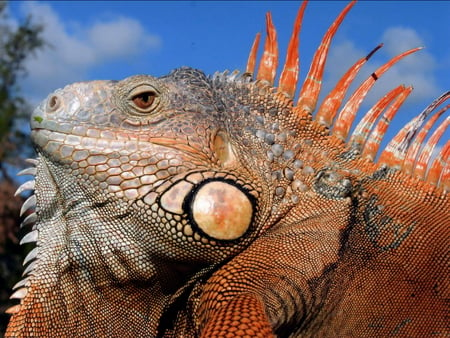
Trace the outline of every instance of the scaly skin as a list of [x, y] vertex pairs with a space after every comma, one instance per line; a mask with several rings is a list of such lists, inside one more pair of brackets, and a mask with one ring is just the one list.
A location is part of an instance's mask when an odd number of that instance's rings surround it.
[[25, 241], [35, 240], [37, 248], [29, 274], [16, 296], [21, 299], [8, 327], [7, 337], [47, 336], [68, 337], [154, 337], [201, 337], [336, 336], [444, 336], [449, 333], [449, 197], [443, 189], [365, 159], [313, 119], [308, 111], [298, 111], [292, 100], [263, 81], [253, 81], [248, 74], [240, 76], [220, 74], [208, 79], [201, 71], [182, 67], [163, 77], [135, 76], [119, 81], [98, 81], [72, 84], [51, 94], [35, 111], [31, 119], [33, 141], [39, 154], [35, 168], [28, 172], [35, 175], [36, 219], [33, 231]]

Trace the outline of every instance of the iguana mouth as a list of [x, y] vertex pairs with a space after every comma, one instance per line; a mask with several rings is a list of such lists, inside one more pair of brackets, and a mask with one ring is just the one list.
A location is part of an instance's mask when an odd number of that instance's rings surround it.
[[73, 133], [72, 134], [55, 130], [51, 130], [46, 128], [33, 128], [31, 135], [34, 142], [39, 148], [46, 150], [46, 153], [53, 154], [54, 150], [53, 148], [59, 144], [61, 147], [65, 146], [82, 149], [88, 149], [94, 151], [107, 153], [127, 149], [131, 152], [136, 150], [147, 151], [151, 151], [153, 146], [162, 146], [166, 148], [174, 149], [181, 152], [200, 157], [208, 160], [208, 156], [190, 145], [181, 141], [166, 137], [148, 137], [145, 141], [131, 134], [127, 140], [123, 135], [114, 138], [110, 136], [99, 139], [100, 138]]

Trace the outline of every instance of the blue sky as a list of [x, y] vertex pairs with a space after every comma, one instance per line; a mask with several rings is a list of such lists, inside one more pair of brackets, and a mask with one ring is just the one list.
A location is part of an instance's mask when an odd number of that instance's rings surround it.
[[[71, 82], [98, 79], [119, 79], [138, 73], [162, 75], [179, 66], [192, 66], [211, 74], [216, 71], [244, 69], [249, 49], [257, 31], [264, 32], [265, 12], [271, 11], [277, 28], [282, 61], [300, 1], [112, 1], [108, 2], [56, 1], [45, 2], [11, 1], [10, 10], [13, 20], [21, 20], [28, 14], [32, 14], [35, 21], [43, 23], [45, 27], [44, 36], [51, 46], [39, 52], [28, 63], [28, 76], [21, 84], [31, 102], [36, 103], [46, 97], [49, 92]], [[415, 90], [407, 102], [401, 117], [396, 119], [398, 124], [403, 124], [444, 91], [450, 89], [450, 23], [450, 1], [359, 1], [350, 12], [333, 42], [324, 80], [325, 93], [351, 64], [381, 42], [386, 44], [364, 69], [366, 75], [393, 56], [407, 49], [423, 45], [427, 48], [396, 65], [374, 89], [367, 99], [368, 105], [388, 90], [401, 83], [414, 86]], [[326, 29], [345, 5], [347, 1], [309, 1], [301, 34], [301, 80], [305, 76], [312, 55]]]

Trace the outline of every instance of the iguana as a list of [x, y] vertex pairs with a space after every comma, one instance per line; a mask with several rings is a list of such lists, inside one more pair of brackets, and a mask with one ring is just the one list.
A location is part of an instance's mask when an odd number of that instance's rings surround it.
[[403, 53], [375, 71], [354, 93], [337, 113], [350, 83], [372, 53], [355, 64], [316, 109], [326, 57], [333, 35], [354, 2], [348, 4], [326, 33], [296, 101], [295, 96], [298, 79], [298, 37], [306, 1], [297, 15], [283, 70], [275, 85], [278, 57], [276, 33], [270, 14], [266, 15], [267, 35], [262, 59], [255, 73], [259, 34], [254, 42], [245, 73], [218, 73], [209, 77], [199, 70], [184, 67], [158, 78], [146, 75], [133, 76], [120, 81], [96, 81], [72, 84], [49, 95], [35, 110], [31, 118], [32, 138], [39, 155], [23, 173], [35, 176], [19, 188], [18, 193], [31, 188], [35, 193], [23, 204], [22, 213], [35, 206], [36, 211], [25, 218], [24, 225], [34, 224], [22, 242], [36, 242], [36, 247], [26, 258], [25, 278], [17, 284], [13, 297], [21, 302], [8, 310], [13, 315], [5, 336], [86, 337], [382, 337], [394, 336], [413, 337], [449, 336], [449, 258], [449, 141], [431, 162], [431, 152], [450, 119], [444, 120], [425, 144], [424, 138], [433, 123], [449, 108], [446, 92], [403, 128], [376, 160], [379, 144], [392, 117], [412, 89], [402, 85], [386, 93], [364, 117], [349, 137], [349, 131], [360, 103], [374, 82], [396, 62], [417, 49]]

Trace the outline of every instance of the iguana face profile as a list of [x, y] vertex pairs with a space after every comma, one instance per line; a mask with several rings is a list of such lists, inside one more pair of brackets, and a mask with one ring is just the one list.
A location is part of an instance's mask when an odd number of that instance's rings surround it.
[[198, 337], [337, 336], [424, 336], [448, 334], [449, 288], [448, 141], [432, 164], [429, 154], [448, 124], [448, 117], [421, 150], [426, 133], [450, 105], [440, 108], [450, 95], [445, 93], [399, 132], [375, 162], [380, 141], [391, 118], [411, 91], [410, 87], [398, 86], [379, 100], [349, 136], [356, 111], [370, 88], [392, 65], [418, 49], [408, 50], [379, 68], [343, 103], [347, 89], [363, 65], [378, 48], [354, 64], [320, 105], [318, 100], [326, 57], [334, 33], [354, 3], [349, 3], [331, 26], [316, 52], [310, 71], [296, 99], [298, 76], [298, 38], [306, 1], [299, 10], [283, 70], [275, 85], [278, 63], [277, 40], [271, 17], [267, 15], [267, 36], [259, 69], [255, 72], [259, 35], [254, 42], [245, 73], [217, 73], [211, 77], [196, 69], [184, 67], [158, 78], [142, 74], [117, 81], [95, 81], [71, 84], [50, 94], [36, 109], [31, 118], [32, 138], [39, 155], [23, 173], [35, 176], [17, 191], [32, 189], [36, 192], [24, 203], [23, 212], [36, 208], [23, 222], [33, 227], [21, 242], [37, 242], [25, 262], [30, 262], [12, 297], [21, 302], [8, 310], [13, 315], [6, 336], [111, 337]]

